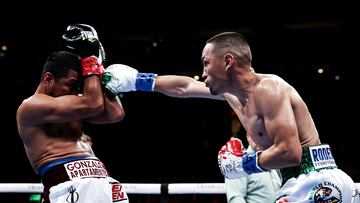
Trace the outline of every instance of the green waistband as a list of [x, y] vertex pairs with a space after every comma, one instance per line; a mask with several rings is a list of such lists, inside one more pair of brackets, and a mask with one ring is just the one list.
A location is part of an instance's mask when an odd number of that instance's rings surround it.
[[[335, 163], [328, 165], [323, 166], [325, 167], [317, 167], [313, 164], [316, 160], [314, 162], [309, 147], [303, 147], [302, 150], [302, 158], [301, 162], [299, 166], [284, 168], [280, 169], [280, 171], [282, 176], [283, 182], [284, 183], [289, 179], [293, 177], [297, 177], [301, 174], [307, 174], [313, 171], [319, 171], [323, 169], [330, 169], [337, 168], [336, 164]], [[331, 153], [329, 150], [329, 156], [333, 157]], [[316, 145], [319, 146], [328, 146], [323, 144], [321, 145]], [[317, 147], [315, 146], [309, 146], [312, 147]], [[332, 159], [334, 162], [333, 158]]]

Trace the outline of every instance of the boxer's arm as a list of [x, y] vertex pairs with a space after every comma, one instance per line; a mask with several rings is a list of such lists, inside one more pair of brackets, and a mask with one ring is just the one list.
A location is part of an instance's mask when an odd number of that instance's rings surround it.
[[169, 96], [176, 97], [198, 97], [225, 100], [224, 96], [220, 95], [211, 95], [209, 88], [207, 88], [203, 82], [196, 81], [195, 79], [186, 76], [168, 75], [159, 76], [153, 73], [140, 73], [135, 69], [131, 67], [121, 64], [113, 64], [106, 69], [102, 81], [106, 89], [113, 94], [116, 95], [122, 92], [136, 91], [159, 92]]
[[254, 151], [258, 151], [261, 150], [260, 146], [257, 144], [255, 142], [247, 132], [246, 137], [249, 144], [248, 148], [249, 147], [251, 147]]
[[[99, 75], [101, 79], [104, 71], [102, 64], [105, 59], [105, 52], [103, 47], [100, 41], [96, 31], [92, 26], [84, 24], [73, 24], [68, 26], [62, 38], [65, 43], [65, 46], [84, 59], [82, 59], [83, 64], [86, 58], [89, 61], [88, 70], [82, 72], [84, 76], [95, 74]], [[93, 123], [97, 124], [108, 123], [113, 123], [118, 122], [122, 120], [124, 116], [124, 110], [118, 97], [114, 95], [108, 96], [103, 92], [104, 104], [104, 111], [94, 117], [88, 118], [87, 121]], [[100, 66], [99, 71], [91, 69], [96, 63]], [[87, 58], [86, 57], [91, 56], [90, 60]]]
[[87, 77], [84, 81], [84, 85], [83, 96], [71, 95], [66, 95], [57, 97], [53, 97], [43, 94], [37, 94], [33, 96], [28, 99], [23, 101], [18, 110], [19, 121], [23, 124], [32, 125], [41, 125], [47, 123], [62, 123], [75, 121], [86, 118], [94, 116], [100, 113], [104, 110], [104, 107], [100, 81], [99, 77], [95, 76], [90, 76], [92, 77]]
[[104, 108], [105, 108], [103, 112], [97, 115], [85, 120], [87, 121], [94, 124], [98, 124], [113, 123], [120, 122], [124, 117], [126, 115], [119, 97], [118, 96], [112, 97], [114, 96], [108, 96], [104, 91], [103, 95], [104, 99]]
[[[19, 110], [22, 120], [35, 125], [47, 123], [61, 123], [75, 121], [91, 117], [101, 113], [104, 109], [104, 100], [102, 94], [102, 88], [100, 79], [104, 70], [102, 65], [96, 56], [98, 53], [99, 47], [99, 43], [97, 39], [90, 38], [82, 39], [81, 46], [87, 47], [91, 47], [93, 48], [81, 53], [82, 76], [84, 76], [83, 89], [82, 96], [72, 95], [65, 95], [57, 97], [53, 97], [43, 94], [37, 94], [25, 101], [24, 101]], [[42, 80], [52, 80], [50, 73], [45, 73], [42, 78]]]
[[209, 88], [205, 86], [205, 83], [196, 80], [192, 78], [187, 76], [169, 75], [162, 75], [164, 76], [160, 76], [156, 77], [154, 91], [159, 92], [166, 95], [174, 97], [178, 97], [187, 98], [192, 97], [207, 98], [214, 99], [225, 100], [224, 96], [222, 95], [212, 95], [210, 92]]
[[[259, 164], [262, 168], [273, 169], [295, 166], [299, 164], [301, 160], [302, 152], [301, 144], [299, 138], [297, 127], [290, 99], [285, 93], [275, 80], [266, 80], [256, 89], [254, 97], [256, 101], [256, 107], [258, 110], [259, 115], [263, 117], [265, 126], [269, 135], [273, 141], [273, 145], [261, 153], [259, 157]], [[265, 87], [272, 87], [270, 88], [263, 88]]]

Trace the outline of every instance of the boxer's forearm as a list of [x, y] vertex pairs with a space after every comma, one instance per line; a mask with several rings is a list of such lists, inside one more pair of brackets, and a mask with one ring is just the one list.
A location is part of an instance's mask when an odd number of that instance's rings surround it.
[[210, 92], [209, 88], [205, 86], [205, 83], [196, 80], [192, 78], [187, 76], [169, 75], [163, 75], [157, 77], [155, 83], [154, 91], [159, 92], [166, 95], [174, 97], [179, 97], [186, 98], [193, 97], [202, 98], [219, 99], [223, 100], [225, 98], [221, 95], [212, 95]]

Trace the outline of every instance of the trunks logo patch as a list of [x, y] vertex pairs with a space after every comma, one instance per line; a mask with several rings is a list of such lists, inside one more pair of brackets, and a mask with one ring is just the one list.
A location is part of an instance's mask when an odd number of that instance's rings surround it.
[[127, 196], [125, 190], [124, 192], [123, 187], [120, 183], [114, 182], [111, 183], [112, 187], [112, 196], [113, 202], [124, 201], [122, 200], [127, 200]]
[[342, 193], [338, 186], [330, 182], [325, 181], [325, 182], [319, 184], [313, 188], [312, 188], [309, 200], [312, 202], [317, 203], [333, 203], [342, 202]]
[[64, 164], [69, 179], [80, 178], [90, 178], [88, 177], [103, 178], [108, 177], [108, 173], [104, 165], [101, 161], [97, 160], [93, 160], [87, 159], [89, 160], [80, 160], [74, 161]]
[[76, 191], [76, 187], [75, 189], [72, 185], [68, 190], [69, 194], [67, 198], [66, 197], [66, 202], [70, 203], [74, 203], [78, 202], [79, 198], [79, 194]]
[[314, 165], [315, 169], [320, 169], [330, 167], [336, 167], [336, 164], [334, 159], [333, 158], [329, 145], [322, 145], [318, 146], [315, 146], [309, 147], [311, 157], [313, 165]]

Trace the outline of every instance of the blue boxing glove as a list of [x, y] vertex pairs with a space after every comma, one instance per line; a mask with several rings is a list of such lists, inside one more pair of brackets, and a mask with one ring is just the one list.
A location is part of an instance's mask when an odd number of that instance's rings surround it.
[[133, 91], [141, 91], [152, 92], [154, 91], [155, 81], [157, 74], [151, 73], [140, 73], [135, 69], [129, 66], [121, 64], [113, 64], [106, 68], [102, 78], [102, 82], [106, 90], [110, 93], [114, 95], [118, 95], [119, 93]]
[[254, 153], [245, 153], [242, 158], [242, 166], [244, 171], [248, 174], [257, 173], [266, 171], [268, 171], [261, 168], [258, 163], [259, 155], [261, 152], [262, 151], [258, 151]]

